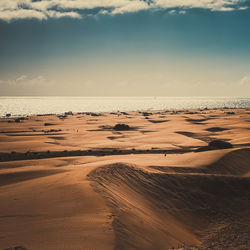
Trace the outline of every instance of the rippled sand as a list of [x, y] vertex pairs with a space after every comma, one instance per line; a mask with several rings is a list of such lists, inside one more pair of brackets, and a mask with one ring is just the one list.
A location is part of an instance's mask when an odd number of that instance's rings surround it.
[[[64, 117], [52, 116], [32, 116], [18, 122], [11, 118], [0, 119], [0, 249], [18, 246], [28, 249], [178, 249], [246, 249], [250, 247], [250, 115], [250, 109], [217, 109], [215, 110], [194, 110], [174, 112], [156, 111], [149, 113], [138, 112], [93, 114], [89, 113], [75, 114]], [[205, 148], [209, 142], [215, 139], [230, 142], [234, 148], [218, 149]], [[117, 131], [112, 128], [119, 123], [130, 125], [129, 131]]]

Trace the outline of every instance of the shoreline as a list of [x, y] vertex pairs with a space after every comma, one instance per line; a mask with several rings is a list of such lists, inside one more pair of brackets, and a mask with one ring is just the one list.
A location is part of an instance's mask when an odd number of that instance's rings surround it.
[[[98, 115], [102, 116], [103, 115], [118, 114], [122, 115], [124, 113], [146, 113], [144, 112], [153, 113], [172, 113], [179, 112], [183, 113], [208, 111], [219, 110], [226, 110], [224, 111], [231, 110], [242, 110], [240, 109], [249, 110], [250, 112], [250, 106], [246, 106], [248, 107], [217, 107], [211, 108], [207, 107], [201, 108], [184, 108], [178, 109], [180, 108], [173, 109], [175, 108], [169, 109], [145, 109], [131, 110], [103, 111], [75, 111], [77, 112], [71, 111], [65, 111], [57, 113], [47, 113], [27, 114], [22, 114], [14, 115], [12, 116], [10, 112], [9, 114], [11, 115], [6, 117], [6, 115], [0, 116], [0, 120], [5, 119], [11, 119], [23, 117], [24, 118], [28, 118], [38, 116], [38, 117], [47, 116], [55, 116], [82, 115]], [[67, 114], [70, 113], [72, 114]]]

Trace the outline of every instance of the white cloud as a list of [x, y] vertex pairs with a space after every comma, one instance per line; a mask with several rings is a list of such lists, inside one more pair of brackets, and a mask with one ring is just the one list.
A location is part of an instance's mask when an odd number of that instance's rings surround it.
[[22, 75], [15, 80], [16, 82], [20, 82], [25, 81], [28, 77], [26, 75]]
[[156, 7], [165, 8], [202, 8], [221, 11], [230, 10], [228, 9], [233, 10], [234, 8], [230, 6], [235, 6], [244, 1], [238, 0], [155, 0], [154, 2]]
[[186, 14], [186, 10], [179, 10], [173, 9], [169, 11], [169, 14]]
[[3, 85], [16, 86], [14, 87], [23, 86], [36, 86], [42, 84], [53, 84], [53, 81], [51, 81], [42, 76], [33, 77], [29, 77], [26, 75], [22, 75], [14, 79], [4, 80], [0, 80], [0, 84]]
[[12, 1], [5, 0], [1, 0], [0, 3], [0, 10], [7, 10], [16, 9], [20, 6], [18, 5], [27, 4], [28, 4], [32, 1], [28, 0], [10, 0]]
[[249, 84], [250, 86], [250, 76], [245, 76], [240, 80], [240, 84], [243, 85], [248, 85]]
[[49, 10], [48, 12], [47, 10], [47, 14], [49, 17], [56, 18], [68, 17], [75, 18], [81, 18], [81, 16], [76, 12], [71, 11], [69, 12], [62, 12]]
[[137, 11], [149, 9], [149, 5], [145, 2], [141, 1], [130, 1], [129, 3], [123, 6], [116, 8], [112, 11], [112, 14], [120, 14], [128, 12], [137, 12]]
[[15, 19], [27, 19], [34, 18], [42, 20], [47, 18], [45, 14], [39, 11], [26, 9], [19, 9], [15, 10], [8, 10], [0, 11], [0, 19], [7, 21], [9, 21]]
[[56, 82], [54, 80], [48, 79], [43, 76], [39, 76], [31, 77], [26, 75], [22, 75], [14, 79], [0, 80], [0, 83], [1, 95], [17, 95], [21, 96], [26, 95], [46, 95], [51, 93], [56, 90], [57, 90], [56, 86]]
[[245, 10], [249, 8], [246, 6], [241, 7], [237, 8], [240, 10]]
[[[186, 9], [193, 8], [202, 8], [209, 9], [213, 11], [221, 11], [244, 10], [249, 7], [243, 4], [248, 0], [152, 0], [151, 2], [140, 0], [42, 0], [34, 2], [31, 0], [0, 0], [0, 19], [7, 21], [14, 19], [34, 18], [38, 19], [57, 18], [68, 17], [75, 18], [79, 18], [82, 16], [77, 12], [80, 10], [90, 10], [96, 8], [100, 8], [98, 13], [105, 14], [120, 14], [128, 12], [135, 12], [150, 9], [168, 9], [176, 14], [185, 14]], [[175, 13], [174, 9], [179, 9]]]

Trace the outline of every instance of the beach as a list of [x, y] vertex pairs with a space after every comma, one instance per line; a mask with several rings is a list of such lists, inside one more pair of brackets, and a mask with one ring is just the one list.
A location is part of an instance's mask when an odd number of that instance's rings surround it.
[[100, 113], [86, 112], [15, 117], [0, 118], [0, 249], [10, 249], [18, 246], [22, 249], [249, 249], [250, 243], [250, 108], [231, 109], [227, 108], [203, 109], [119, 112]]

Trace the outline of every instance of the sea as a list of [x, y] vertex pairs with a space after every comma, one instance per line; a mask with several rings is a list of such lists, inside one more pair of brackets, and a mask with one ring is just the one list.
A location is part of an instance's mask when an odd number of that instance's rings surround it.
[[5, 117], [7, 113], [14, 117], [19, 116], [24, 116], [42, 114], [61, 114], [68, 111], [77, 112], [102, 112], [133, 111], [176, 110], [183, 109], [187, 110], [192, 109], [202, 109], [206, 108], [210, 109], [217, 108], [246, 108], [250, 107], [250, 98], [228, 97], [150, 97], [61, 97], [63, 96], [57, 97], [53, 96], [45, 97], [44, 96], [40, 97], [37, 96], [33, 97], [4, 97], [0, 97], [0, 117]]

